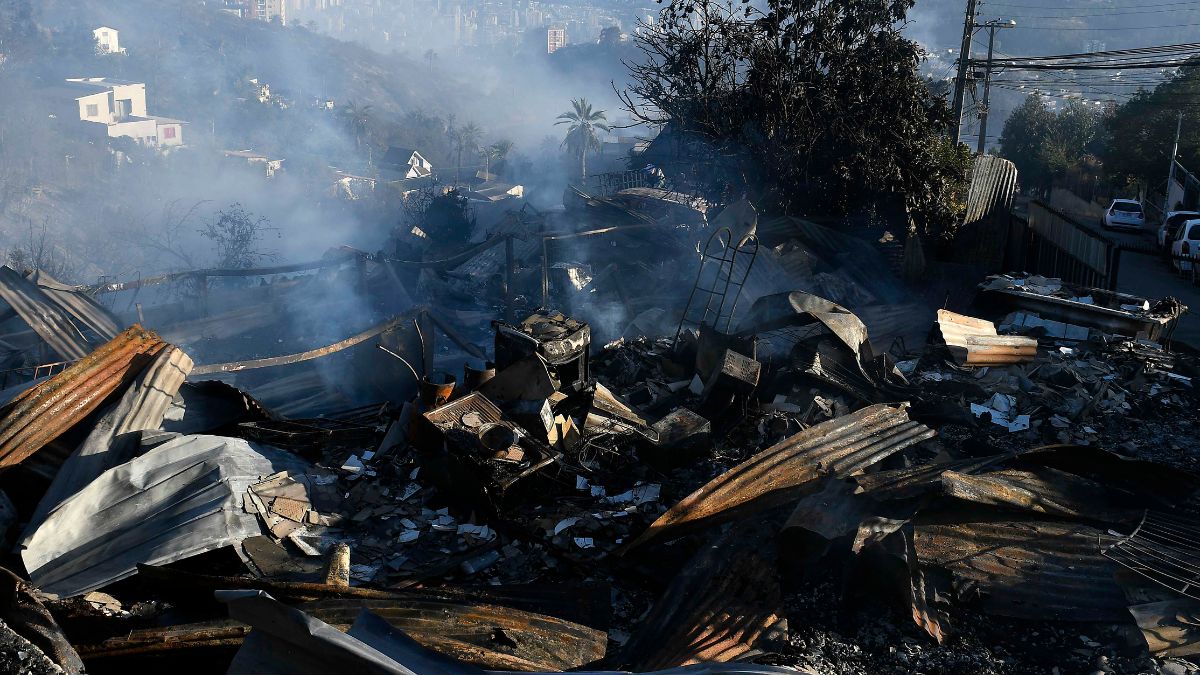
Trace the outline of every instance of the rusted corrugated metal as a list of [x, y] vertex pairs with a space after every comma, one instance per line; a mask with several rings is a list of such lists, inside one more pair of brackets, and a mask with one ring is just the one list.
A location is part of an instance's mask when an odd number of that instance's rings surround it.
[[951, 312], [943, 309], [938, 311], [938, 326], [943, 340], [954, 358], [959, 365], [985, 366], [1027, 362], [1037, 357], [1038, 343], [1036, 339], [1018, 336], [999, 336], [995, 326], [992, 322]]
[[646, 531], [630, 544], [631, 548], [655, 539], [680, 535], [690, 530], [707, 527], [789, 502], [798, 496], [797, 488], [821, 475], [848, 476], [893, 454], [935, 436], [933, 430], [908, 418], [906, 408], [887, 405], [874, 405], [854, 413], [809, 428], [777, 444], [719, 476], [678, 503], [657, 519]]
[[1128, 621], [1127, 599], [1113, 577], [1117, 566], [1101, 555], [1099, 541], [1106, 536], [1103, 531], [1086, 525], [1051, 521], [987, 520], [970, 522], [919, 524], [915, 526], [914, 549], [922, 566], [932, 565], [947, 569], [955, 577], [955, 587], [960, 597], [968, 601], [977, 595], [985, 610], [998, 615], [1038, 620], [1085, 621]]
[[731, 531], [704, 546], [674, 579], [653, 608], [622, 656], [621, 662], [639, 672], [683, 666], [703, 662], [728, 662], [748, 652], [764, 633], [783, 617], [782, 594], [774, 560], [764, 557], [774, 548], [763, 544], [771, 539], [766, 527], [751, 532]]
[[1043, 467], [1033, 471], [1005, 469], [972, 475], [950, 471], [943, 472], [941, 479], [943, 490], [949, 496], [980, 504], [1002, 506], [1044, 514], [1104, 521], [1116, 524], [1137, 519], [1142, 513], [1137, 510], [1113, 507], [1119, 497], [1116, 492], [1097, 482], [1059, 470]]
[[0, 266], [0, 298], [5, 302], [63, 359], [70, 360], [83, 358], [91, 349], [81, 331], [48, 295], [43, 290], [8, 266]]
[[154, 333], [135, 325], [50, 379], [24, 392], [0, 411], [0, 469], [16, 465], [71, 428], [97, 409], [111, 394], [126, 385], [144, 369], [148, 361], [168, 346]]
[[[299, 605], [300, 609], [337, 627], [347, 630], [360, 612], [365, 609], [385, 619], [388, 623], [409, 633], [419, 642], [433, 649], [460, 659], [494, 667], [506, 667], [500, 659], [506, 656], [521, 660], [542, 670], [570, 670], [604, 658], [607, 646], [607, 633], [553, 617], [500, 606], [475, 604], [465, 605], [428, 600], [352, 600], [330, 599]], [[517, 646], [506, 648], [493, 638], [498, 629]], [[497, 653], [489, 665], [481, 654], [489, 651]]]
[[87, 327], [103, 340], [113, 339], [120, 332], [119, 321], [111, 312], [81, 290], [58, 281], [41, 270], [35, 270], [29, 278], [39, 288], [57, 305], [74, 319]]
[[77, 492], [105, 471], [130, 459], [137, 444], [136, 435], [131, 432], [158, 429], [193, 364], [189, 356], [178, 348], [168, 345], [158, 353], [117, 402], [107, 408], [86, 438], [59, 467], [50, 486], [29, 521], [28, 531], [32, 532], [52, 509]]
[[929, 465], [917, 465], [905, 468], [857, 475], [852, 478], [862, 491], [868, 493], [877, 500], [905, 499], [925, 494], [941, 487], [941, 475], [948, 471], [970, 474], [997, 463], [1016, 457], [1019, 453], [1015, 452], [981, 458], [955, 460]]
[[[361, 611], [367, 610], [403, 630], [417, 642], [440, 653], [477, 666], [504, 670], [557, 672], [574, 669], [603, 658], [607, 647], [607, 634], [581, 625], [506, 607], [397, 599], [393, 600], [329, 600], [298, 605], [307, 614], [342, 631], [348, 630]], [[79, 646], [80, 654], [87, 660], [142, 654], [198, 649], [240, 644], [249, 627], [234, 621], [215, 621], [139, 630], [97, 644]]]

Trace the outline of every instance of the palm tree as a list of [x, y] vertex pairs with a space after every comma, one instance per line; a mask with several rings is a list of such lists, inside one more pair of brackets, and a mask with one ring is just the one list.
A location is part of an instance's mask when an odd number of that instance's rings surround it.
[[453, 132], [453, 137], [457, 152], [456, 184], [460, 184], [460, 175], [462, 164], [462, 156], [464, 152], [473, 153], [478, 149], [482, 131], [475, 123], [471, 122], [459, 128]]
[[515, 144], [510, 140], [504, 139], [494, 143], [491, 147], [495, 152], [497, 161], [503, 161], [512, 150]]
[[372, 106], [368, 104], [360, 107], [352, 101], [348, 101], [341, 111], [342, 116], [353, 130], [356, 138], [356, 148], [361, 150], [363, 133], [365, 133], [371, 118]]
[[586, 155], [589, 150], [599, 151], [602, 146], [597, 130], [611, 131], [604, 110], [594, 111], [591, 104], [584, 98], [572, 99], [573, 110], [559, 115], [554, 125], [569, 124], [570, 126], [562, 145], [571, 149], [579, 154], [581, 170], [581, 183], [586, 179]]
[[485, 173], [491, 174], [490, 167], [494, 164], [503, 161], [511, 150], [513, 146], [512, 141], [506, 140], [500, 140], [487, 147], [482, 149], [481, 153], [485, 160]]

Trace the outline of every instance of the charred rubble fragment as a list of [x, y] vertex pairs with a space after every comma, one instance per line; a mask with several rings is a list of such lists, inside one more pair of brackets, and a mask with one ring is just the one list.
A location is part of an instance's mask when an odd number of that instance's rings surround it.
[[[852, 266], [822, 267], [830, 241], [877, 267], [869, 252], [812, 222], [761, 222], [745, 202], [707, 223], [693, 205], [646, 192], [617, 199], [577, 196], [594, 220], [571, 234], [606, 242], [594, 256], [558, 267], [542, 215], [514, 214], [493, 239], [437, 261], [403, 261], [342, 250], [314, 264], [310, 275], [264, 268], [261, 285], [213, 284], [196, 314], [147, 306], [143, 323], [125, 322], [95, 298], [143, 288], [81, 289], [3, 268], [0, 286], [21, 356], [10, 356], [0, 417], [0, 523], [11, 549], [0, 595], [0, 664], [34, 672], [145, 672], [322, 673], [639, 672], [688, 673], [879, 672], [1184, 672], [1200, 648], [1200, 443], [1195, 436], [1197, 358], [1169, 341], [1185, 307], [1172, 300], [1146, 300], [1024, 274], [982, 279], [974, 301], [939, 310], [896, 295], [897, 282]], [[302, 336], [278, 328], [289, 307], [329, 308], [346, 287], [362, 294], [366, 329], [314, 325]], [[647, 233], [683, 209], [688, 220], [660, 237], [692, 253], [688, 269], [658, 264], [644, 250]], [[440, 299], [436, 306], [414, 305], [406, 288]], [[615, 305], [627, 309], [625, 325], [614, 331]]]

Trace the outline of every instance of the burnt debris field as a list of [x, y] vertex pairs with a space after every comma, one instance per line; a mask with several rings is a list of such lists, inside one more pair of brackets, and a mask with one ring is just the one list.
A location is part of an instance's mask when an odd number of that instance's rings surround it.
[[1171, 298], [1138, 298], [1040, 275], [991, 275], [957, 283], [906, 283], [872, 241], [794, 218], [761, 222], [746, 202], [710, 212], [669, 192], [640, 189], [605, 199], [581, 194], [567, 212], [517, 211], [480, 244], [424, 261], [340, 249], [307, 266], [249, 270], [200, 270], [128, 284], [76, 288], [41, 274], [0, 270], [10, 352], [0, 428], [7, 548], [1, 655], [11, 672], [342, 672], [417, 673], [536, 672], [871, 673], [1189, 672], [1185, 658], [1199, 648], [1197, 358], [1171, 336], [1187, 308]]

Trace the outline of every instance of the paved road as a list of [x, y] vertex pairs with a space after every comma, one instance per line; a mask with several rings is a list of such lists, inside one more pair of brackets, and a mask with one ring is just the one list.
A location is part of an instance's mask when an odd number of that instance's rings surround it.
[[[1195, 349], [1200, 349], [1200, 286], [1193, 286], [1189, 280], [1178, 276], [1169, 264], [1160, 257], [1124, 251], [1121, 257], [1118, 279], [1118, 291], [1152, 299], [1174, 296], [1190, 308], [1190, 312], [1181, 318], [1174, 335], [1175, 342], [1182, 342]], [[1130, 246], [1153, 247], [1156, 243], [1153, 233], [1132, 233], [1102, 230], [1098, 220], [1084, 220], [1083, 222], [1110, 238]]]

